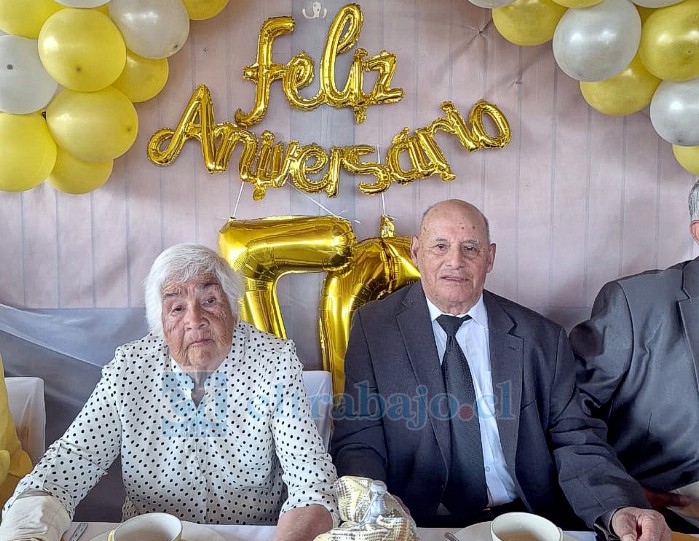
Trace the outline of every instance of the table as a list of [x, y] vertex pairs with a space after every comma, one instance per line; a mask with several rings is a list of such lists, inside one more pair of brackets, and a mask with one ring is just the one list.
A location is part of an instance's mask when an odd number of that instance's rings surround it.
[[[207, 527], [217, 532], [227, 541], [272, 541], [275, 526], [250, 526], [228, 525], [207, 525]], [[85, 532], [80, 538], [80, 541], [89, 541], [98, 535], [114, 528], [117, 524], [102, 522], [90, 522]], [[444, 541], [443, 533], [447, 531], [454, 532], [459, 529], [419, 528], [418, 530], [421, 541]], [[593, 532], [576, 532], [564, 532], [579, 541], [594, 541], [595, 537]], [[78, 524], [74, 523], [63, 538], [68, 539]]]

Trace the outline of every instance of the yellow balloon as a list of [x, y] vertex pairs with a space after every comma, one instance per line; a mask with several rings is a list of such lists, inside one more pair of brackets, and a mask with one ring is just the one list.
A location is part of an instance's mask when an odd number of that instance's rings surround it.
[[0, 160], [0, 191], [21, 191], [28, 190], [37, 186], [47, 178], [56, 163], [57, 149], [43, 116], [39, 112], [25, 115], [17, 115], [0, 112], [0, 139], [1, 143]]
[[47, 107], [46, 116], [49, 128], [57, 144], [81, 160], [93, 162], [102, 162], [114, 159], [123, 154], [134, 144], [138, 131], [138, 117], [132, 102], [122, 93], [111, 86], [95, 92], [85, 93], [65, 89], [58, 94]]
[[48, 73], [59, 83], [65, 87], [76, 91], [87, 92], [99, 90], [111, 85], [119, 76], [124, 68], [126, 60], [126, 48], [121, 34], [110, 18], [99, 11], [91, 9], [69, 8], [57, 12], [49, 18], [43, 26], [38, 37], [39, 56]]
[[166, 83], [169, 75], [169, 66], [167, 58], [153, 59], [143, 57], [127, 49], [126, 54], [126, 64], [122, 73], [112, 86], [122, 92], [133, 102], [144, 102], [154, 97], [162, 90]]
[[647, 70], [637, 54], [630, 65], [618, 74], [606, 80], [591, 82], [580, 81], [580, 87], [581, 93], [588, 104], [601, 113], [609, 115], [627, 115], [639, 111], [649, 104], [657, 87], [661, 81]]
[[554, 2], [562, 6], [570, 8], [579, 8], [590, 7], [598, 4], [602, 2], [602, 0], [554, 0]]
[[113, 160], [102, 162], [89, 162], [78, 159], [59, 146], [55, 165], [46, 182], [57, 190], [70, 194], [83, 194], [95, 190], [104, 184], [111, 174], [113, 167]]
[[189, 18], [193, 20], [203, 20], [212, 18], [222, 11], [228, 3], [229, 0], [182, 0], [187, 10]]
[[699, 175], [699, 146], [693, 146], [689, 147], [676, 145], [672, 145], [673, 153], [679, 164], [686, 170], [694, 175]]
[[17, 35], [29, 38], [36, 39], [45, 21], [52, 15], [66, 7], [51, 0], [0, 0], [0, 29], [8, 34]]
[[512, 4], [492, 9], [492, 16], [494, 24], [502, 36], [512, 43], [523, 46], [533, 46], [542, 44], [552, 39], [557, 24], [568, 8], [549, 0], [515, 0]]
[[654, 10], [648, 17], [643, 25], [639, 50], [640, 57], [648, 70], [657, 77], [668, 80], [683, 81], [699, 77], [699, 0], [685, 0], [678, 4]]
[[654, 8], [650, 8], [643, 6], [641, 6], [634, 4], [638, 12], [641, 19], [642, 24], [644, 24], [647, 19], [656, 9]]

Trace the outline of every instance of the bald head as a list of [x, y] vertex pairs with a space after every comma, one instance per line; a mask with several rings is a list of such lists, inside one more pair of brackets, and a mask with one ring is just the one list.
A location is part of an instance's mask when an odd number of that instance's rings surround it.
[[445, 209], [450, 209], [455, 211], [474, 215], [480, 218], [483, 227], [485, 231], [487, 242], [490, 243], [489, 222], [483, 213], [475, 206], [465, 201], [458, 199], [450, 199], [435, 204], [427, 208], [423, 213], [420, 226], [420, 231], [421, 233], [427, 221], [429, 223], [430, 214], [437, 213]]

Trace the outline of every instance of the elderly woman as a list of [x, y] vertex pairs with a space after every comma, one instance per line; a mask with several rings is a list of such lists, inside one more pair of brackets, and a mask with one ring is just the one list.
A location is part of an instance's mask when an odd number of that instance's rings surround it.
[[336, 516], [335, 471], [310, 414], [294, 344], [258, 330], [237, 318], [242, 282], [224, 259], [205, 246], [182, 244], [167, 249], [155, 260], [145, 284], [146, 314], [151, 332], [146, 337], [118, 348], [91, 397], [64, 435], [50, 447], [38, 465], [23, 479], [4, 509], [0, 540], [35, 539], [57, 541], [68, 527], [76, 505], [105, 473], [119, 453], [126, 494], [122, 518], [153, 511], [167, 512], [189, 521], [200, 523], [267, 524], [277, 522], [276, 539], [304, 541], [330, 529]]

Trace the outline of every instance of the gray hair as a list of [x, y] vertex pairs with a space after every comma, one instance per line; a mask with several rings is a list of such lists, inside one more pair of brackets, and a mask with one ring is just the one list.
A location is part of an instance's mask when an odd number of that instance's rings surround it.
[[146, 316], [150, 332], [157, 336], [163, 337], [162, 314], [162, 289], [169, 282], [183, 283], [196, 275], [203, 274], [211, 274], [215, 276], [220, 284], [227, 298], [232, 312], [237, 321], [239, 314], [239, 302], [242, 296], [244, 289], [242, 277], [230, 266], [228, 262], [213, 250], [203, 245], [191, 244], [178, 244], [164, 250], [155, 260], [144, 283]]
[[689, 212], [691, 221], [699, 220], [699, 178], [694, 184], [691, 189], [689, 195], [688, 201], [689, 205]]

